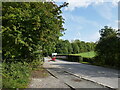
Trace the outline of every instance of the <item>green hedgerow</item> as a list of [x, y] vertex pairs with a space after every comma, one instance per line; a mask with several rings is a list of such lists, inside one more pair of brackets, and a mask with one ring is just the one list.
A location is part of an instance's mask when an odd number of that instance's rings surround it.
[[3, 84], [2, 83], [3, 87], [4, 88], [25, 88], [27, 85], [29, 81], [30, 73], [32, 69], [29, 67], [29, 64], [24, 62], [24, 63], [19, 62], [17, 63], [3, 63], [3, 67], [2, 74], [3, 80], [2, 78]]

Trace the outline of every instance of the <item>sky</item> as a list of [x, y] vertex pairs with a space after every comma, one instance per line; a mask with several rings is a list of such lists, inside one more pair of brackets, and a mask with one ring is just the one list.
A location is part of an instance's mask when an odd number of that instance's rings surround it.
[[57, 1], [58, 6], [59, 5], [63, 3], [65, 1], [69, 3], [68, 7], [62, 8], [63, 13], [62, 14], [63, 18], [65, 19], [65, 23], [63, 24], [65, 29], [68, 29], [65, 32], [64, 36], [60, 37], [62, 39], [71, 41], [72, 40], [79, 39], [81, 41], [91, 42], [95, 42], [98, 41], [100, 36], [99, 31], [100, 30], [106, 26], [106, 25], [115, 29], [119, 28], [118, 27], [118, 0], [109, 0], [107, 3], [107, 0], [63, 0], [63, 2], [61, 1]]

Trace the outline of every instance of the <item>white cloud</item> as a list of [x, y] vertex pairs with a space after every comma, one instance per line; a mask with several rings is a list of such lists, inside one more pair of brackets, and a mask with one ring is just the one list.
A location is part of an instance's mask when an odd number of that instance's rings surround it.
[[[82, 7], [86, 7], [85, 8], [89, 6], [89, 5], [93, 5], [93, 6], [97, 13], [99, 13], [99, 15], [100, 15], [104, 18], [108, 20], [113, 20], [111, 19], [115, 17], [119, 14], [116, 13], [113, 13], [112, 7], [113, 8], [115, 5], [117, 8], [118, 2], [120, 0], [64, 0], [67, 1], [69, 3], [68, 7], [67, 7], [63, 10], [67, 10], [72, 11], [76, 8]], [[109, 2], [110, 3], [105, 3], [105, 2]], [[110, 4], [111, 3], [113, 4]]]
[[90, 5], [98, 5], [99, 3], [110, 2], [115, 6], [117, 5], [118, 1], [120, 1], [120, 0], [54, 0], [57, 2], [68, 2], [69, 3], [68, 7], [65, 8], [65, 10], [67, 10], [71, 11], [75, 9], [75, 8], [82, 7], [88, 7]]
[[120, 23], [120, 20], [115, 20], [116, 23]]
[[102, 4], [102, 3], [98, 5], [95, 5], [93, 6], [97, 13], [103, 17], [104, 18], [110, 21], [118, 16], [118, 12], [117, 9], [118, 8], [114, 9], [114, 14], [113, 11], [113, 7], [110, 3], [106, 3]]
[[95, 42], [99, 40], [100, 36], [99, 32], [96, 32], [90, 36], [89, 37], [89, 41], [94, 41]]
[[92, 35], [91, 36], [91, 41], [95, 41], [99, 40], [100, 36], [99, 32], [97, 32]]
[[74, 35], [74, 40], [78, 39], [81, 40], [81, 36], [80, 32], [77, 32], [75, 36]]
[[[93, 21], [81, 16], [78, 16], [67, 13], [68, 14], [64, 14], [64, 17], [66, 21], [74, 23], [74, 25], [71, 27], [73, 27], [75, 28], [70, 30], [76, 30], [74, 31], [70, 31], [75, 33], [72, 34], [74, 35], [70, 37], [72, 37], [71, 40], [79, 39], [84, 41], [88, 41], [86, 42], [90, 41], [94, 41], [94, 43], [97, 39], [98, 41], [100, 36], [99, 33], [99, 32], [100, 31], [95, 31], [101, 29], [102, 27], [103, 29], [103, 26], [97, 22], [95, 21]], [[91, 28], [88, 30], [86, 27], [87, 24], [88, 26], [89, 27], [95, 27], [91, 29]], [[84, 33], [83, 35], [83, 29], [86, 33], [86, 34]], [[69, 27], [66, 28], [69, 30]], [[91, 34], [88, 35], [88, 33], [89, 33]], [[93, 29], [96, 28], [96, 30]], [[74, 26], [75, 24], [76, 26]], [[90, 33], [89, 31], [90, 31], [91, 31]], [[94, 32], [92, 31], [94, 31], [96, 32]], [[91, 32], [93, 32], [92, 34]]]
[[[101, 27], [103, 25], [101, 25], [95, 21], [87, 19], [85, 17], [73, 15], [71, 14], [64, 14], [64, 17], [66, 21], [69, 20], [72, 22], [74, 22], [74, 24], [81, 25], [88, 25], [92, 26], [91, 25], [95, 27]], [[80, 29], [83, 29], [82, 26], [80, 27], [79, 25]]]
[[[117, 13], [113, 13], [113, 12], [112, 8], [115, 7], [119, 6], [118, 5], [118, 3], [120, 0], [63, 0], [65, 3], [65, 1], [69, 3], [68, 7], [65, 7], [64, 10], [71, 11], [75, 10], [75, 8], [79, 8], [82, 7], [86, 8], [90, 5], [94, 6], [94, 8], [96, 11], [97, 12], [104, 18], [108, 20], [113, 20], [111, 19], [118, 15]], [[56, 1], [60, 1], [62, 0], [58, 0]]]
[[115, 28], [117, 31], [120, 26], [120, 20], [116, 20], [113, 22], [116, 22], [112, 25], [110, 26], [113, 26], [114, 30]]
[[66, 10], [70, 10], [71, 11], [78, 7], [89, 7], [87, 6], [91, 4], [90, 0], [80, 0], [82, 1], [74, 0], [67, 0], [67, 1], [69, 4], [69, 6], [64, 9]]

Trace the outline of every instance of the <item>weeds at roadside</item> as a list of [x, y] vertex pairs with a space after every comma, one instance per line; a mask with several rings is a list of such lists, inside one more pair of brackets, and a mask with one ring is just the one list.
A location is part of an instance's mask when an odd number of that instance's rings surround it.
[[21, 62], [4, 63], [2, 63], [2, 88], [27, 88], [30, 81], [30, 79], [32, 71], [36, 70], [40, 70], [44, 69], [40, 66], [44, 63], [39, 60], [35, 60], [35, 61], [31, 63]]

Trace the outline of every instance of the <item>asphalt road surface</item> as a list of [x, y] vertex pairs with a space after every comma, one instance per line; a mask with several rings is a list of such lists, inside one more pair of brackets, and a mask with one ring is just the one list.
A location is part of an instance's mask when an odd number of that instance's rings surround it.
[[[55, 62], [53, 61], [47, 62], [51, 59], [46, 57], [45, 60], [45, 65], [44, 63], [45, 68], [46, 68], [51, 72], [55, 74], [58, 78], [66, 82], [70, 85], [77, 88], [81, 88], [78, 86], [82, 85], [81, 87], [83, 88], [87, 87], [83, 85], [86, 85], [87, 85], [89, 89], [90, 88], [104, 88], [104, 86], [107, 87], [115, 89], [119, 88], [118, 87], [118, 70], [106, 68], [103, 67], [90, 65], [78, 63], [76, 62], [69, 62], [61, 60], [56, 60]], [[60, 72], [61, 74], [63, 71], [65, 75], [65, 71], [67, 73], [66, 76], [61, 76]], [[73, 75], [78, 77], [81, 78], [82, 82], [78, 79], [79, 78], [73, 77]], [[69, 78], [73, 79], [72, 80], [72, 81], [69, 81], [70, 80]], [[75, 82], [77, 83], [72, 82], [73, 81], [77, 81]], [[86, 81], [87, 79], [88, 81], [88, 82]], [[94, 83], [94, 84], [92, 83], [93, 81]], [[91, 83], [89, 82], [92, 81]]]

